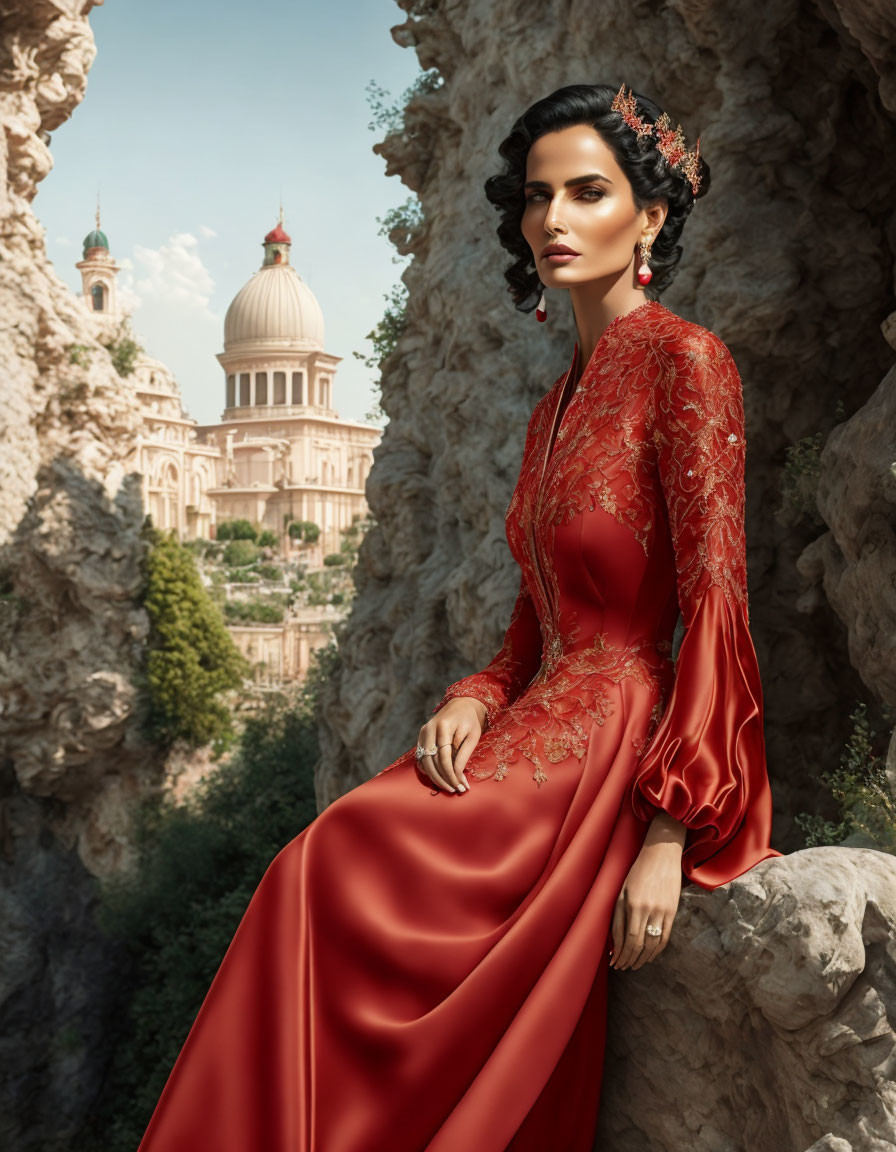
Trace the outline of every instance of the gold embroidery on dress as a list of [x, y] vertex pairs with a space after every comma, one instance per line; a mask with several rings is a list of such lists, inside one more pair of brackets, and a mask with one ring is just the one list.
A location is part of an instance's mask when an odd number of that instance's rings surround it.
[[483, 745], [495, 764], [490, 768], [477, 768], [472, 758], [466, 772], [473, 778], [503, 780], [513, 762], [522, 755], [535, 767], [533, 778], [539, 787], [548, 779], [543, 764], [557, 764], [574, 757], [580, 761], [584, 757], [593, 725], [584, 723], [586, 717], [600, 726], [615, 710], [608, 692], [608, 683], [618, 683], [625, 677], [633, 677], [654, 696], [651, 724], [651, 732], [670, 688], [671, 668], [668, 660], [656, 659], [656, 645], [648, 642], [632, 646], [613, 645], [599, 632], [588, 646], [564, 653], [550, 668], [546, 663], [524, 693], [508, 708], [505, 718], [493, 734], [483, 735], [474, 753], [475, 758]]
[[452, 684], [435, 711], [454, 696], [469, 695], [484, 702], [488, 718], [480, 742], [492, 768], [478, 767], [478, 746], [468, 773], [477, 779], [505, 780], [512, 763], [522, 757], [531, 762], [538, 787], [549, 779], [544, 767], [585, 756], [590, 733], [614, 712], [608, 684], [632, 675], [654, 698], [647, 731], [630, 739], [639, 756], [648, 746], [661, 716], [673, 676], [669, 639], [623, 647], [612, 646], [603, 633], [587, 637], [564, 596], [555, 555], [555, 530], [598, 506], [631, 531], [649, 558], [661, 532], [675, 558], [675, 583], [686, 628], [708, 586], [719, 585], [729, 600], [747, 604], [744, 477], [744, 417], [740, 378], [729, 350], [714, 333], [685, 321], [656, 302], [648, 302], [644, 324], [608, 330], [561, 411], [569, 369], [537, 403], [528, 425], [520, 473], [505, 516], [508, 545], [521, 570], [521, 588], [501, 650], [486, 669]]
[[658, 468], [676, 556], [678, 594], [685, 625], [689, 623], [705, 590], [712, 585], [720, 586], [730, 604], [742, 604], [749, 621], [745, 529], [745, 437], [741, 379], [729, 350], [713, 332], [698, 328], [690, 337], [685, 348], [674, 353], [674, 368], [657, 397], [657, 410], [653, 438], [658, 453]]

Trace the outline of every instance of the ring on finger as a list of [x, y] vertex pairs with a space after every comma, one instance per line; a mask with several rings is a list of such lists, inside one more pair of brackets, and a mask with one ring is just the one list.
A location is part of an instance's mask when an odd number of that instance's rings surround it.
[[418, 744], [416, 748], [415, 754], [417, 761], [421, 760], [425, 756], [434, 756], [438, 750], [438, 746], [435, 746], [431, 749], [425, 749], [422, 745]]

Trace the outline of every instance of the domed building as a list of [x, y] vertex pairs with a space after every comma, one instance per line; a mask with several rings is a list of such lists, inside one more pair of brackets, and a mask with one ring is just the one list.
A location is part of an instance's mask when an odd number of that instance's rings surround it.
[[[312, 521], [321, 530], [317, 544], [301, 548], [305, 568], [322, 568], [325, 554], [340, 551], [342, 530], [369, 513], [363, 491], [381, 431], [370, 425], [341, 419], [333, 404], [335, 372], [341, 359], [324, 351], [324, 320], [318, 301], [290, 262], [291, 240], [283, 228], [282, 210], [278, 225], [263, 238], [264, 262], [229, 304], [224, 323], [224, 351], [216, 355], [224, 373], [224, 407], [221, 423], [200, 426], [184, 411], [179, 386], [166, 365], [142, 352], [125, 379], [140, 401], [144, 420], [128, 465], [142, 475], [144, 508], [156, 528], [175, 531], [181, 539], [214, 538], [218, 523], [243, 518], [276, 534], [284, 558], [299, 548], [287, 530], [292, 521]], [[314, 649], [328, 643], [336, 608], [327, 605], [293, 611], [282, 624], [228, 626], [249, 662], [267, 667], [270, 681], [302, 678]], [[116, 339], [126, 318], [116, 303], [115, 278], [119, 269], [112, 258], [97, 209], [96, 227], [83, 241], [81, 300], [103, 344]]]
[[341, 419], [333, 404], [335, 372], [341, 358], [324, 351], [324, 319], [318, 300], [290, 262], [291, 239], [284, 229], [282, 220], [263, 238], [264, 262], [229, 304], [224, 323], [224, 351], [217, 356], [224, 372], [225, 407], [220, 424], [196, 427], [200, 439], [221, 448], [224, 464], [220, 484], [210, 492], [219, 520], [244, 518], [283, 534], [285, 525], [294, 520], [314, 521], [320, 528], [323, 554], [340, 549], [341, 530], [350, 526], [354, 517], [367, 515], [364, 487], [381, 431], [369, 425]]

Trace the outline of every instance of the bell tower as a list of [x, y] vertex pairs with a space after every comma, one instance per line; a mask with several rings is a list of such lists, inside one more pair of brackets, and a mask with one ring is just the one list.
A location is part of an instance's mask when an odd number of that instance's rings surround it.
[[116, 278], [120, 268], [111, 257], [107, 238], [100, 228], [100, 208], [97, 196], [96, 227], [84, 238], [82, 260], [75, 264], [82, 276], [82, 298], [93, 318], [103, 328], [116, 329], [123, 318], [119, 312], [116, 291]]

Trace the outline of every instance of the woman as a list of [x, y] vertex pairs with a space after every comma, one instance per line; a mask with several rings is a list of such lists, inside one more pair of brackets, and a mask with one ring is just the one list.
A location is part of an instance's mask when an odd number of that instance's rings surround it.
[[[483, 671], [452, 684], [420, 733], [418, 746], [325, 809], [268, 867], [216, 975], [139, 1147], [149, 1152], [591, 1152], [599, 1104], [609, 966], [635, 970], [667, 946], [683, 878], [710, 890], [780, 852], [769, 847], [771, 804], [764, 755], [761, 687], [748, 622], [744, 528], [744, 429], [740, 380], [731, 355], [717, 336], [644, 295], [667, 286], [682, 251], [676, 242], [696, 198], [709, 188], [709, 168], [651, 101], [604, 85], [562, 87], [526, 111], [499, 148], [506, 168], [485, 187], [502, 216], [497, 235], [515, 260], [506, 275], [516, 306], [545, 316], [543, 287], [570, 292], [578, 334], [570, 366], [539, 401], [530, 419], [519, 479], [505, 518], [509, 545], [521, 571], [520, 590], [502, 648]], [[679, 608], [685, 630], [676, 663], [670, 657]]]

